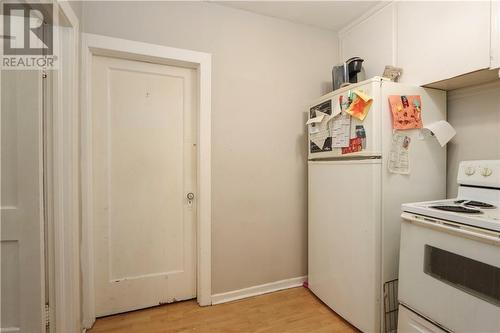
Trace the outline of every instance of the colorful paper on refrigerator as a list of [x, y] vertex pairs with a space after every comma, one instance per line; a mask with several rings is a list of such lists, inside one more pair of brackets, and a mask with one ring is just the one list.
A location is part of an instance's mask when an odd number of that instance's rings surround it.
[[353, 99], [346, 111], [348, 113], [352, 116], [362, 121], [364, 120], [374, 100], [369, 96], [358, 90], [353, 91]]
[[356, 137], [360, 138], [362, 142], [362, 148], [365, 149], [366, 147], [366, 133], [365, 129], [363, 125], [356, 125], [355, 127], [355, 131]]
[[351, 95], [350, 91], [345, 93], [339, 96], [339, 103], [341, 111], [346, 111], [351, 103], [352, 101], [350, 94]]
[[357, 137], [349, 140], [349, 146], [347, 147], [342, 148], [342, 154], [348, 154], [361, 151], [362, 149], [362, 139], [358, 137]]
[[401, 130], [412, 129], [418, 129], [423, 127], [422, 124], [421, 112], [422, 108], [421, 97], [417, 95], [409, 96], [392, 95], [388, 97], [392, 114], [393, 125], [393, 129]]

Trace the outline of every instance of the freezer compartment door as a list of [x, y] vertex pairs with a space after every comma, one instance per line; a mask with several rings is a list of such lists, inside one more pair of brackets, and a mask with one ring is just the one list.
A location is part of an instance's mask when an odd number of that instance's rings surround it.
[[[327, 102], [326, 105], [331, 105], [331, 109], [326, 108], [325, 113], [329, 114], [336, 113], [335, 110], [340, 110], [339, 101], [341, 95], [345, 101], [350, 92], [360, 91], [374, 99], [365, 119], [363, 121], [353, 117], [350, 120], [349, 133], [349, 138], [356, 138], [358, 135], [366, 137], [363, 139], [364, 145], [362, 151], [343, 154], [341, 148], [335, 146], [334, 141], [332, 137], [333, 133], [334, 122], [340, 118], [337, 116], [330, 121], [327, 134], [328, 138], [325, 142], [322, 147], [319, 147], [310, 140], [311, 136], [311, 127], [308, 125], [308, 131], [309, 159], [343, 158], [380, 156], [382, 151], [381, 146], [381, 107], [380, 103], [381, 85], [381, 80], [372, 80], [367, 83], [350, 86], [340, 89], [323, 97], [310, 106], [309, 114], [309, 118], [315, 118], [318, 105]], [[355, 130], [358, 125], [358, 132]]]
[[380, 304], [381, 287], [380, 276], [380, 251], [381, 162], [378, 158], [369, 160], [345, 161], [309, 161], [309, 221], [308, 238], [309, 286], [312, 292], [336, 312], [356, 327], [365, 332], [379, 332], [381, 311]]

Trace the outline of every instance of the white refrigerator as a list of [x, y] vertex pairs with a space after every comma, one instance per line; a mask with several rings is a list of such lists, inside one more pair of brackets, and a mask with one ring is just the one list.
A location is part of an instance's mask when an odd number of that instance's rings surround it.
[[[409, 174], [389, 173], [388, 164], [393, 157], [393, 127], [389, 96], [421, 96], [421, 118], [424, 125], [446, 119], [446, 95], [444, 91], [406, 85], [388, 81], [379, 77], [371, 79], [339, 89], [316, 100], [311, 106], [309, 117], [315, 117], [313, 110], [319, 110], [318, 105], [327, 115], [329, 102], [334, 113], [339, 97], [358, 89], [374, 99], [364, 121], [351, 118], [350, 137], [356, 137], [356, 125], [363, 125], [365, 142], [361, 151], [342, 154], [342, 148], [327, 147], [332, 138], [325, 141], [325, 150], [309, 142], [308, 181], [308, 281], [310, 290], [334, 311], [363, 332], [390, 332], [396, 330], [397, 306], [397, 285], [401, 203], [445, 198], [446, 160], [446, 147], [441, 147], [436, 138], [424, 130], [416, 129], [399, 131], [411, 139], [408, 149]], [[312, 127], [308, 126], [310, 139]]]

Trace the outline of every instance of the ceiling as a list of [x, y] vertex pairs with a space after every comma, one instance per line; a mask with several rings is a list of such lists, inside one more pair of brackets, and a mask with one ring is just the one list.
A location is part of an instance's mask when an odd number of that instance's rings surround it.
[[291, 21], [297, 23], [305, 24], [335, 31], [342, 29], [352, 21], [379, 3], [379, 1], [214, 1], [221, 5], [235, 8], [259, 14]]

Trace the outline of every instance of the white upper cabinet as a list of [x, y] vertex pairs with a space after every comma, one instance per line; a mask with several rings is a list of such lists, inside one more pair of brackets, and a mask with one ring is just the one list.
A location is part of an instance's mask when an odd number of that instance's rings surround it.
[[488, 69], [500, 67], [500, 2], [492, 1], [410, 1], [383, 3], [339, 32], [339, 42], [341, 61], [355, 55], [365, 59], [364, 66], [367, 77], [381, 75], [385, 65], [393, 65], [404, 68], [401, 82], [417, 85], [427, 85], [439, 81], [443, 81], [430, 86], [447, 90], [487, 82], [498, 78], [498, 71], [489, 71]]
[[500, 2], [496, 1], [492, 1], [491, 4], [491, 68], [500, 68]]
[[397, 2], [397, 64], [405, 71], [400, 81], [420, 85], [447, 79], [467, 73], [490, 67], [491, 39], [491, 2], [462, 2]]

